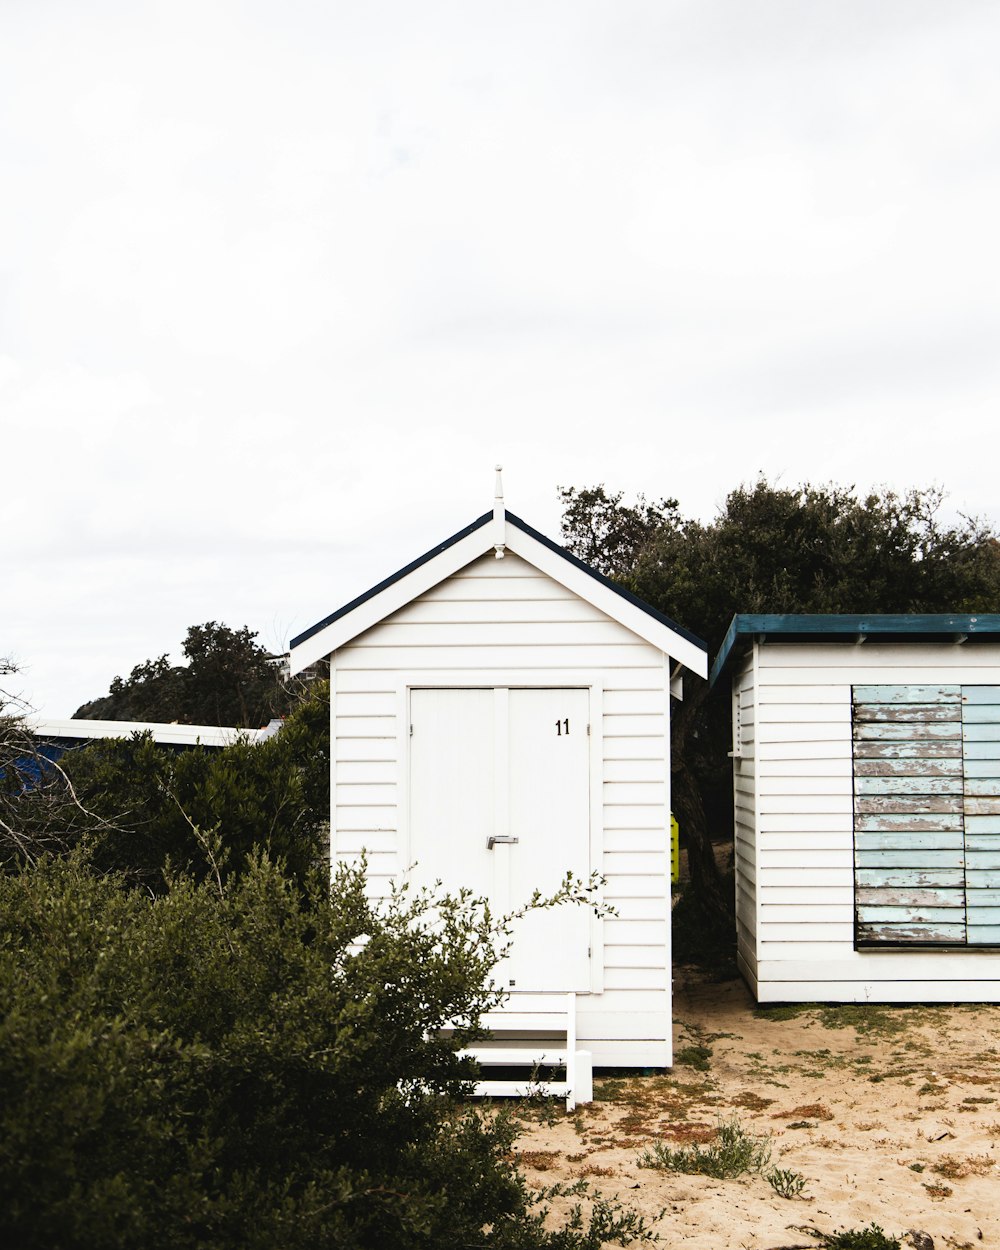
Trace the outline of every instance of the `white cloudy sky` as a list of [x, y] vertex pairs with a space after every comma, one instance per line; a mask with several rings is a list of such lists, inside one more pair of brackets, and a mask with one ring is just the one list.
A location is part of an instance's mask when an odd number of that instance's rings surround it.
[[686, 514], [710, 517], [728, 489], [762, 471], [778, 479], [945, 486], [952, 507], [1000, 522], [997, 482], [1000, 301], [1000, 7], [992, 0], [459, 0], [320, 0], [244, 1], [0, 0], [0, 514], [4, 532], [0, 648], [22, 664], [21, 689], [48, 716], [65, 716], [144, 658], [177, 649], [187, 625], [211, 619], [250, 626], [273, 648], [491, 506], [494, 461], [504, 462], [508, 506], [557, 537], [559, 483], [678, 496]]

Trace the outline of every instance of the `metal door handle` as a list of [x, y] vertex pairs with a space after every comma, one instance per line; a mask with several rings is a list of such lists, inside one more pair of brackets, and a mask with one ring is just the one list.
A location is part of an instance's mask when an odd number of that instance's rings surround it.
[[487, 848], [492, 850], [496, 844], [517, 844], [519, 841], [518, 837], [507, 835], [500, 835], [496, 836], [489, 836], [487, 844]]

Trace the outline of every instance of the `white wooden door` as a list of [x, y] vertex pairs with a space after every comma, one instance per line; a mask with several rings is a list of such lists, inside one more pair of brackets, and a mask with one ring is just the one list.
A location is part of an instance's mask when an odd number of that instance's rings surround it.
[[[554, 894], [568, 871], [585, 881], [590, 873], [589, 747], [588, 730], [589, 693], [582, 689], [499, 689], [420, 689], [411, 692], [410, 777], [410, 857], [413, 877], [421, 884], [440, 882], [451, 891], [464, 886], [489, 899], [497, 913], [510, 913], [527, 903], [537, 888], [544, 896]], [[496, 979], [506, 989], [540, 991], [587, 991], [590, 987], [590, 908], [572, 904], [530, 913], [516, 924], [511, 955], [497, 968]]]

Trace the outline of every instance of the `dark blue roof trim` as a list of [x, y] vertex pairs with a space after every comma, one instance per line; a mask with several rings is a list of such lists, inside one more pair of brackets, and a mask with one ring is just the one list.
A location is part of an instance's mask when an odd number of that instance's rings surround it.
[[712, 688], [724, 671], [740, 638], [750, 636], [778, 636], [781, 641], [841, 641], [849, 637], [868, 637], [890, 641], [917, 641], [940, 640], [958, 636], [985, 640], [1000, 638], [1000, 614], [737, 614], [733, 618], [710, 672], [709, 683]]
[[506, 512], [506, 519], [516, 527], [615, 593], [622, 598], [703, 651], [708, 652], [708, 645], [695, 635], [652, 607], [646, 602], [602, 574], [510, 512]]
[[349, 613], [440, 554], [492, 520], [492, 511], [482, 515], [462, 530], [445, 540], [361, 595], [312, 626], [291, 640], [290, 647], [294, 648], [334, 622]]
[[[707, 652], [709, 648], [701, 639], [597, 571], [510, 512], [505, 512], [506, 520], [525, 533], [590, 576], [625, 600], [700, 649]], [[493, 512], [488, 512], [454, 535], [291, 640], [290, 647], [294, 648], [377, 595], [492, 520]]]

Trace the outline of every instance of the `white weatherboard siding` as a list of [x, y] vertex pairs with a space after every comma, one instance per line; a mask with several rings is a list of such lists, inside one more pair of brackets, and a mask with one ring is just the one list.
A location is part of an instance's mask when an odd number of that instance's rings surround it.
[[618, 914], [592, 923], [592, 990], [578, 998], [578, 1034], [598, 1065], [664, 1066], [670, 1062], [668, 768], [669, 665], [662, 652], [509, 550], [503, 560], [483, 555], [338, 649], [332, 657], [333, 801], [332, 852], [338, 860], [353, 860], [365, 848], [373, 891], [384, 893], [410, 866], [409, 794], [411, 691], [442, 689], [578, 689], [590, 716], [589, 759], [591, 866], [606, 877], [604, 899]]
[[[736, 805], [739, 871], [747, 877], [737, 904], [745, 910], [741, 923], [741, 962], [761, 1001], [828, 1000], [857, 1001], [1000, 1001], [1000, 952], [987, 949], [854, 949], [854, 817], [851, 686], [963, 684], [1000, 685], [1000, 647], [992, 643], [878, 643], [870, 640], [864, 644], [756, 641], [747, 661], [734, 676], [734, 691], [740, 692], [752, 677], [756, 710], [753, 781], [740, 781], [747, 762], [738, 763]], [[756, 940], [749, 930], [752, 856], [739, 846], [755, 848]], [[756, 839], [746, 826], [750, 809], [746, 794], [756, 802]]]
[[756, 699], [753, 658], [750, 654], [735, 673], [733, 684], [734, 832], [734, 849], [736, 869], [736, 916], [738, 960], [749, 983], [755, 986], [757, 974], [756, 944], [758, 925], [757, 889], [756, 792], [755, 763]]

